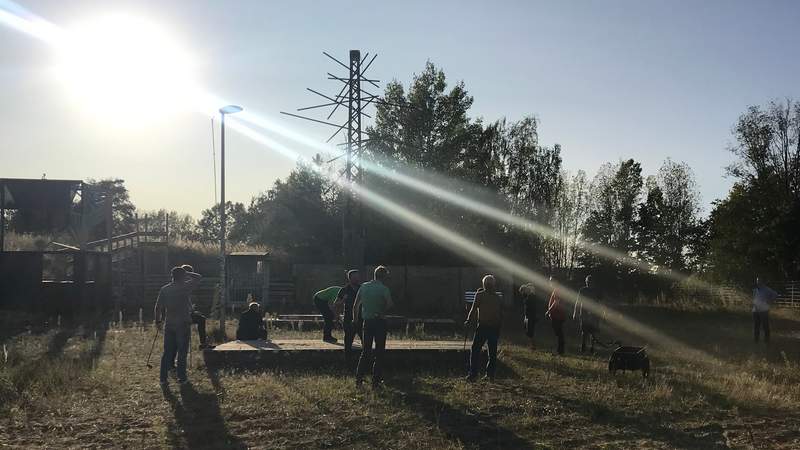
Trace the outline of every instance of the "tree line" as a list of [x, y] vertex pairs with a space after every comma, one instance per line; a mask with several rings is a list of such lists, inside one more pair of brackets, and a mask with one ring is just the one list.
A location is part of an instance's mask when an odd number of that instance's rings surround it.
[[[547, 227], [552, 232], [543, 235], [463, 210], [434, 195], [424, 195], [370, 170], [363, 173], [363, 186], [462, 235], [545, 273], [590, 268], [622, 276], [644, 269], [633, 269], [621, 259], [632, 258], [648, 263], [649, 270], [697, 274], [716, 281], [747, 283], [757, 273], [772, 280], [797, 278], [800, 267], [798, 254], [800, 219], [800, 104], [790, 100], [749, 107], [732, 128], [734, 143], [729, 150], [738, 158], [726, 171], [736, 181], [725, 199], [715, 201], [708, 217], [702, 216], [695, 172], [686, 164], [666, 158], [656, 173], [645, 174], [635, 158], [604, 163], [594, 175], [564, 170], [560, 144], [546, 145], [539, 140], [539, 120], [534, 116], [490, 122], [468, 115], [474, 100], [462, 81], [449, 86], [444, 72], [429, 61], [407, 87], [397, 81], [388, 84], [367, 135], [364, 157], [387, 170], [396, 170]], [[319, 155], [308, 165], [299, 164], [288, 176], [252, 198], [248, 204], [229, 202], [226, 206], [229, 219], [228, 237], [231, 241], [268, 247], [276, 254], [297, 262], [340, 262], [342, 192], [334, 181], [340, 168], [323, 162], [338, 155]], [[424, 230], [411, 230], [365, 207], [366, 261], [396, 264], [469, 264], [462, 257], [427, 241]], [[218, 239], [219, 207], [213, 206], [203, 211], [199, 219], [166, 211], [150, 213], [158, 217], [170, 216], [172, 238], [211, 243]], [[115, 219], [117, 232], [131, 228], [134, 208], [121, 191]], [[603, 258], [587, 250], [584, 242], [612, 249], [622, 257]], [[113, 185], [125, 189], [120, 180], [105, 180]]]

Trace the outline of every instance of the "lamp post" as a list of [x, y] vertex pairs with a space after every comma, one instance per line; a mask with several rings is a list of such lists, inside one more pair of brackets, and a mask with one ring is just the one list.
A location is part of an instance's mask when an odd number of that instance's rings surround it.
[[228, 105], [218, 109], [221, 116], [221, 149], [220, 153], [221, 163], [220, 190], [220, 247], [221, 269], [221, 278], [220, 303], [221, 307], [220, 316], [220, 327], [225, 337], [226, 323], [227, 289], [226, 258], [226, 221], [225, 198], [225, 115], [232, 114], [242, 111], [242, 107], [234, 105]]

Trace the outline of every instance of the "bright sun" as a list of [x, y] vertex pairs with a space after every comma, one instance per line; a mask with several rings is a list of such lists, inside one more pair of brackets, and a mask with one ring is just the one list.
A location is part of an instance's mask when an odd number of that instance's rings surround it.
[[162, 119], [178, 111], [191, 109], [196, 91], [190, 58], [174, 39], [153, 23], [127, 15], [111, 15], [94, 19], [69, 30], [67, 42], [61, 43], [57, 68], [57, 76], [66, 83], [78, 102], [91, 114], [110, 124], [124, 127], [140, 125]]

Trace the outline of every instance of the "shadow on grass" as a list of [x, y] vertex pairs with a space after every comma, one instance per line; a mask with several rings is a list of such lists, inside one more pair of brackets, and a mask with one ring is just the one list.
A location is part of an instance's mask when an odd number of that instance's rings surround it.
[[404, 379], [400, 380], [387, 381], [387, 386], [393, 388], [384, 395], [396, 397], [394, 403], [405, 405], [446, 434], [450, 438], [455, 439], [469, 447], [476, 446], [480, 448], [503, 448], [526, 449], [535, 448], [532, 444], [513, 431], [499, 425], [491, 415], [477, 413], [473, 413], [454, 407], [427, 393], [420, 391], [411, 380]]
[[550, 392], [549, 397], [576, 413], [584, 416], [593, 423], [610, 425], [618, 429], [619, 437], [657, 440], [675, 448], [728, 448], [725, 444], [724, 429], [718, 424], [709, 424], [695, 430], [697, 434], [692, 434], [682, 430], [668, 426], [670, 418], [662, 414], [632, 414], [617, 410], [609, 405], [601, 402], [594, 401], [584, 397], [579, 399], [564, 396], [558, 393]]
[[246, 447], [241, 441], [230, 433], [221, 414], [217, 392], [218, 378], [215, 383], [212, 378], [212, 383], [215, 387], [215, 392], [209, 393], [200, 393], [189, 383], [180, 386], [180, 401], [166, 386], [162, 391], [164, 398], [169, 402], [175, 418], [175, 425], [168, 426], [167, 434], [170, 445], [174, 448], [225, 448], [240, 449]]

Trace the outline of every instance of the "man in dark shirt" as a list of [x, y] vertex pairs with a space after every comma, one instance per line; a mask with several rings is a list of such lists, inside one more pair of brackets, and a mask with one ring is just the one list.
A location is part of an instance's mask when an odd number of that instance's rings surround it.
[[335, 304], [337, 311], [343, 308], [343, 325], [345, 337], [344, 347], [346, 359], [350, 360], [352, 353], [352, 345], [356, 334], [358, 334], [360, 339], [362, 338], [362, 320], [359, 313], [354, 320], [353, 310], [355, 299], [361, 284], [360, 274], [358, 270], [349, 270], [347, 273], [347, 284], [337, 293], [337, 300]]
[[248, 306], [248, 310], [241, 314], [236, 334], [237, 340], [255, 340], [259, 339], [266, 340], [268, 336], [262, 314], [260, 309], [260, 305], [256, 302], [251, 302]]
[[160, 289], [153, 312], [158, 325], [163, 317], [164, 323], [164, 350], [161, 361], [160, 370], [160, 381], [162, 385], [167, 383], [168, 371], [177, 355], [177, 374], [178, 382], [182, 384], [187, 382], [186, 362], [190, 338], [191, 315], [192, 305], [189, 296], [192, 290], [198, 286], [201, 275], [193, 272], [188, 272], [182, 267], [174, 267], [171, 271], [172, 281]]

